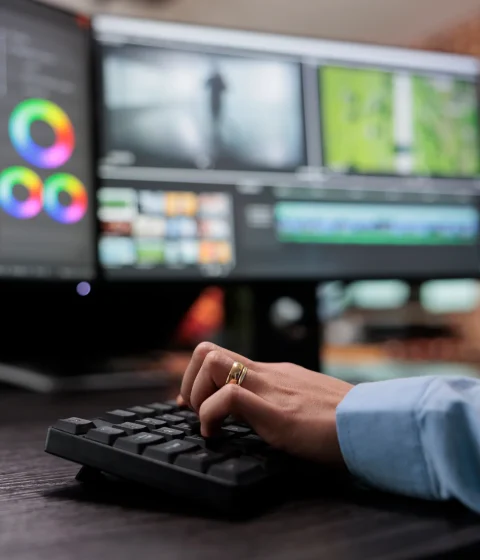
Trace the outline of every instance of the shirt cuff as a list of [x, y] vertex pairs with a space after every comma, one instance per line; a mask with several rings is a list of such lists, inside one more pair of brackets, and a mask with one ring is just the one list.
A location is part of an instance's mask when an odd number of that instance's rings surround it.
[[378, 489], [424, 499], [435, 499], [438, 493], [434, 486], [422, 448], [417, 417], [417, 412], [421, 399], [434, 378], [428, 377], [361, 384], [353, 388], [337, 408], [336, 416], [338, 436], [341, 450], [348, 469], [355, 477], [368, 485]]

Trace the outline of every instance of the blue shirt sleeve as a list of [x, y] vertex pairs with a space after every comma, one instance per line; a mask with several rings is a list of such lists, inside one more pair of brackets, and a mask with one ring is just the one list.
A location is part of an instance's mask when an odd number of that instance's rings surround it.
[[353, 475], [371, 487], [408, 496], [432, 500], [458, 500], [468, 507], [480, 513], [480, 381], [466, 378], [423, 377], [362, 384], [353, 388], [337, 408], [337, 428], [341, 450], [348, 468]]

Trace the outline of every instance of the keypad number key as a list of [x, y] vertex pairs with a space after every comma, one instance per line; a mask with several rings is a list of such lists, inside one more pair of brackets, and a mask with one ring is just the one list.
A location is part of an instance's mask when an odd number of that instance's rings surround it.
[[246, 427], [232, 424], [231, 424], [227, 426], [225, 426], [221, 429], [228, 434], [233, 434], [237, 436], [246, 436], [250, 434], [252, 430]]
[[126, 411], [131, 412], [137, 415], [137, 418], [142, 418], [140, 419], [151, 417], [153, 417], [157, 415], [157, 413], [154, 409], [146, 407], [140, 406], [136, 406], [128, 409]]
[[156, 434], [163, 436], [167, 441], [170, 441], [176, 439], [182, 439], [185, 437], [185, 433], [183, 431], [172, 428], [167, 427], [163, 427], [159, 429], [154, 431], [153, 433]]
[[63, 419], [59, 420], [55, 423], [54, 428], [67, 433], [74, 435], [84, 435], [94, 428], [95, 426], [92, 421], [76, 417], [70, 417], [72, 418]]
[[229, 482], [237, 484], [251, 484], [265, 478], [266, 474], [264, 470], [259, 462], [249, 458], [233, 458], [221, 463], [215, 464], [209, 469], [208, 474], [213, 477], [222, 479]]
[[165, 421], [170, 426], [175, 426], [175, 424], [185, 423], [185, 418], [172, 414], [165, 414], [161, 416], [156, 417], [158, 418], [157, 419]]
[[209, 467], [216, 463], [227, 460], [229, 458], [226, 454], [219, 453], [206, 449], [202, 449], [195, 452], [183, 454], [178, 457], [175, 462], [175, 465], [191, 470], [204, 473], [209, 469]]
[[105, 420], [113, 424], [117, 424], [125, 422], [133, 422], [138, 418], [136, 413], [130, 411], [117, 409], [112, 411], [107, 412], [102, 416]]
[[168, 404], [164, 403], [153, 403], [145, 406], [147, 408], [155, 410], [156, 414], [157, 415], [161, 415], [170, 413], [174, 411], [175, 409], [174, 407]]
[[124, 438], [120, 438], [115, 442], [114, 447], [121, 450], [136, 454], [142, 454], [149, 446], [161, 444], [166, 441], [163, 436], [146, 432], [142, 432]]
[[126, 435], [126, 432], [117, 428], [114, 428], [110, 426], [100, 426], [89, 431], [85, 438], [105, 445], [112, 446], [118, 438]]
[[194, 451], [199, 448], [193, 443], [182, 440], [173, 440], [166, 443], [149, 447], [145, 450], [144, 456], [157, 461], [168, 463], [173, 463], [180, 454]]
[[146, 426], [147, 428], [151, 430], [151, 431], [160, 429], [160, 428], [168, 426], [167, 422], [160, 420], [157, 418], [143, 418], [145, 419], [138, 420], [134, 423]]
[[148, 432], [148, 428], [144, 425], [131, 422], [125, 422], [123, 423], [118, 425], [114, 425], [113, 427], [124, 431], [129, 435], [134, 435], [138, 433], [144, 432]]

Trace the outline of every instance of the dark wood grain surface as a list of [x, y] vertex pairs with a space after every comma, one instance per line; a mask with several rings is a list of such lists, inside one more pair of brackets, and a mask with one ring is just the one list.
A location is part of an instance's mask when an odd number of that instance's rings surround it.
[[[74, 480], [79, 467], [43, 453], [46, 428], [58, 418], [74, 415], [92, 417], [113, 406], [145, 403], [172, 396], [132, 393], [89, 396], [47, 397], [10, 392], [0, 389], [0, 547], [0, 559], [5, 560], [146, 560], [152, 558], [178, 560], [295, 559], [335, 559], [390, 560], [447, 556], [460, 558], [459, 550], [474, 545], [480, 547], [480, 519], [459, 506], [428, 504], [331, 486], [318, 496], [293, 500], [246, 521], [231, 521], [206, 515], [172, 499], [146, 491], [124, 492], [120, 484], [106, 484], [103, 488], [85, 487]], [[470, 549], [471, 558], [478, 556], [480, 548]]]

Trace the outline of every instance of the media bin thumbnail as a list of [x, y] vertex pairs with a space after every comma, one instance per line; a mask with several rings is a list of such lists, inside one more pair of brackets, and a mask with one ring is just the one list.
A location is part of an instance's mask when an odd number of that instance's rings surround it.
[[306, 165], [306, 158], [301, 65], [290, 61], [173, 50], [155, 47], [130, 45], [113, 46], [104, 46], [103, 72], [105, 125], [103, 141], [104, 163], [114, 165], [120, 153], [129, 166], [198, 169], [273, 171], [292, 172]]
[[161, 274], [170, 270], [203, 271], [213, 270], [229, 272], [235, 265], [233, 210], [231, 195], [223, 192], [200, 192], [173, 190], [162, 191], [143, 189], [104, 187], [98, 193], [98, 212], [100, 227], [99, 254], [101, 265], [107, 270], [131, 269], [141, 275], [151, 268]]

